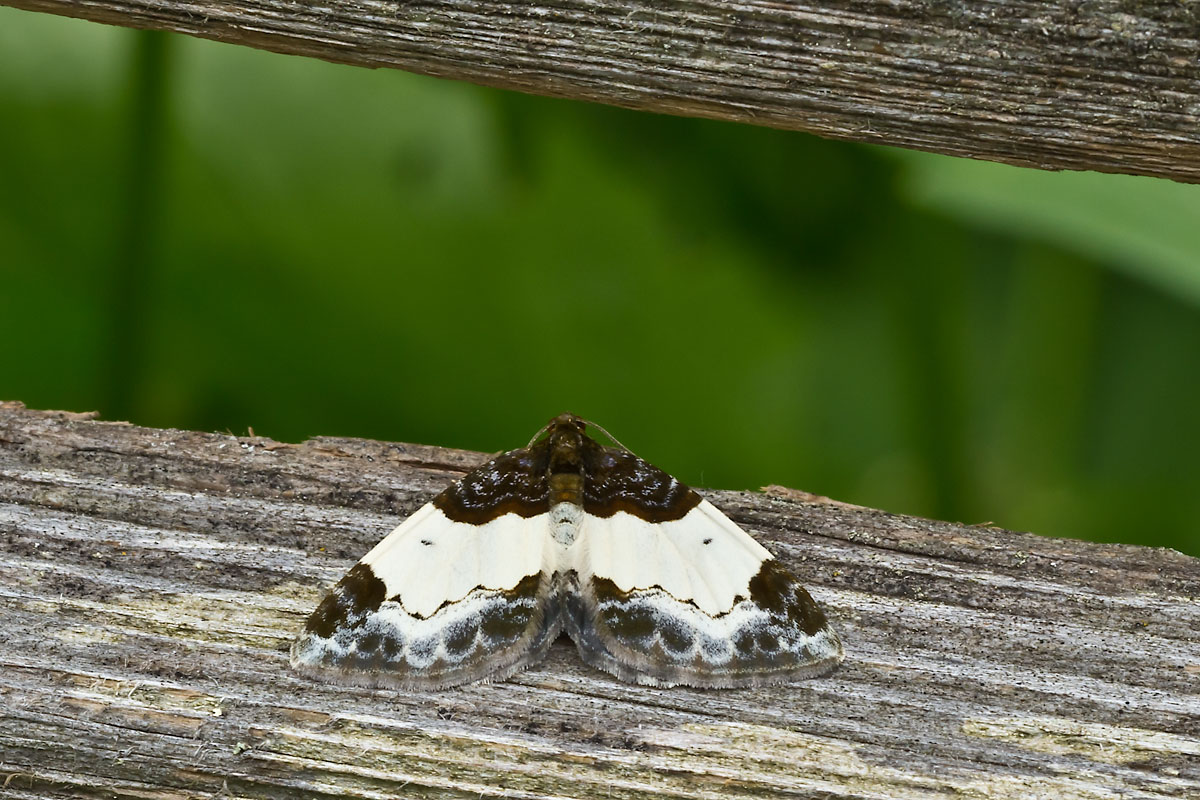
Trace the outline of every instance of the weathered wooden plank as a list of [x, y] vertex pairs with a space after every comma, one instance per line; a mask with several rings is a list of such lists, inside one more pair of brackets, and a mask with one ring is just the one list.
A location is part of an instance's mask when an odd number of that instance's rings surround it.
[[654, 689], [623, 684], [585, 666], [566, 642], [555, 646], [546, 662], [504, 683], [427, 694], [331, 686], [293, 675], [287, 667], [286, 644], [327, 586], [402, 516], [483, 456], [432, 447], [325, 438], [295, 446], [254, 438], [142, 428], [9, 404], [0, 409], [0, 794], [17, 798], [481, 798], [942, 798], [1192, 798], [1200, 789], [1200, 562], [1172, 551], [1087, 543], [901, 517], [776, 488], [765, 494], [710, 492], [735, 519], [753, 530], [810, 585], [844, 635], [847, 664], [827, 679], [757, 690]]
[[716, 118], [808, 131], [826, 137], [899, 146], [1047, 169], [1084, 169], [1200, 181], [1200, 10], [1195, 2], [1110, 0], [1064, 3], [1053, 0], [952, 0], [934, 3], [911, 0], [770, 0], [563, 0], [550, 4], [481, 0], [338, 0], [317, 4], [275, 0], [0, 0], [3, 4], [124, 26], [175, 31], [222, 41], [370, 67], [384, 66], [539, 94], [587, 100], [665, 113]]

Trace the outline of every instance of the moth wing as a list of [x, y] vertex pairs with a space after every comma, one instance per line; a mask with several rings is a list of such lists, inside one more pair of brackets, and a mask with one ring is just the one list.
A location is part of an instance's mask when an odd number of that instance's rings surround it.
[[661, 686], [733, 687], [765, 685], [825, 674], [842, 662], [843, 650], [840, 639], [811, 595], [771, 554], [716, 507], [662, 471], [632, 455], [605, 448], [604, 458], [593, 459], [592, 467], [600, 472], [590, 496], [585, 494], [584, 516], [574, 562], [576, 579], [567, 598], [566, 626], [586, 662], [626, 680]]
[[[293, 667], [322, 677], [354, 683], [424, 689], [443, 688], [483, 679], [502, 680], [541, 658], [561, 629], [549, 517], [545, 511], [544, 468], [539, 472], [529, 449], [505, 453], [464, 478], [405, 520], [354, 566], [324, 598], [291, 648]], [[526, 472], [528, 481], [513, 480], [518, 472]]]

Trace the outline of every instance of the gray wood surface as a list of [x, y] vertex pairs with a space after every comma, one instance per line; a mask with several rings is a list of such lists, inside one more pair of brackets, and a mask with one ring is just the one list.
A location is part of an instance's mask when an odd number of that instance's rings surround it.
[[666, 113], [718, 118], [802, 130], [833, 138], [885, 144], [1049, 169], [1084, 169], [1164, 177], [1200, 183], [1200, 6], [1193, 0], [943, 0], [935, 3], [916, 0], [564, 0], [551, 4], [499, 2], [495, 0], [333, 0], [320, 4], [287, 0], [0, 0], [3, 4], [130, 27], [162, 29], [282, 52], [371, 67], [391, 67], [534, 93], [594, 101]]
[[1072, 800], [1200, 798], [1200, 562], [1172, 551], [1087, 543], [902, 517], [789, 491], [707, 493], [805, 579], [843, 634], [848, 661], [829, 678], [762, 690], [651, 689], [624, 684], [585, 666], [566, 642], [556, 645], [547, 661], [508, 682], [424, 694], [313, 683], [288, 671], [285, 647], [325, 589], [396, 522], [483, 455], [431, 447], [322, 437], [296, 446], [261, 438], [150, 429], [6, 404], [0, 415], [0, 797], [27, 798], [1049, 798]]

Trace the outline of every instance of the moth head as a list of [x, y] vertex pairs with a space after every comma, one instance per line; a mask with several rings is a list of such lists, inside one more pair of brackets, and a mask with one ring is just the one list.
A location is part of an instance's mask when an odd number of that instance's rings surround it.
[[569, 412], [564, 412], [551, 420], [546, 428], [553, 429], [565, 428], [572, 429], [578, 432], [584, 432], [588, 424], [585, 420]]
[[528, 446], [530, 446], [546, 433], [553, 435], [557, 433], [584, 433], [589, 423], [581, 418], [569, 412], [564, 412], [550, 420], [530, 441]]

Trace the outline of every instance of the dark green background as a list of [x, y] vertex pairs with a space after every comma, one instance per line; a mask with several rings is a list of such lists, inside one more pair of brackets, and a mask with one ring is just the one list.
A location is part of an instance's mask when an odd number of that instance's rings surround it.
[[177, 37], [134, 32], [0, 8], [0, 397], [42, 408], [87, 409], [149, 425], [256, 433], [293, 441], [321, 433], [424, 442], [490, 451], [519, 446], [552, 415], [567, 409], [596, 420], [640, 454], [694, 484], [737, 489], [778, 483], [888, 510], [1062, 535], [1200, 549], [1200, 187], [1118, 176], [1049, 173], [823, 140], [805, 135], [534, 98], [393, 72], [355, 69]]

